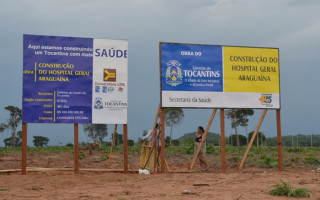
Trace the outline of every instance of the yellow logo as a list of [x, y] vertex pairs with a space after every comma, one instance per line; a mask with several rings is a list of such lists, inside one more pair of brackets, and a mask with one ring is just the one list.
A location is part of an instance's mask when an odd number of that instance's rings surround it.
[[116, 69], [104, 69], [104, 81], [106, 81], [115, 82], [116, 80]]

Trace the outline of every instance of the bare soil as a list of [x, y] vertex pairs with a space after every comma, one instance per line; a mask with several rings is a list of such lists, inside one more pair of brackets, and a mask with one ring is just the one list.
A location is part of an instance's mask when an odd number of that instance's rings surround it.
[[[225, 199], [229, 200], [252, 199], [297, 199], [295, 198], [269, 196], [266, 192], [272, 189], [272, 185], [282, 180], [289, 183], [295, 188], [301, 187], [306, 188], [312, 191], [314, 195], [309, 199], [316, 199], [320, 200], [320, 172], [313, 168], [296, 168], [298, 169], [286, 168], [284, 172], [279, 172], [276, 168], [270, 169], [260, 168], [249, 163], [244, 170], [239, 172], [236, 167], [236, 163], [228, 162], [228, 172], [224, 174], [220, 172], [219, 156], [213, 155], [208, 155], [207, 159], [211, 167], [208, 173], [201, 173], [199, 169], [199, 164], [197, 163], [192, 173], [174, 173], [150, 175], [140, 175], [136, 173], [125, 174], [121, 173], [101, 172], [88, 172], [80, 171], [79, 175], [71, 171], [28, 172], [28, 175], [23, 175], [19, 172], [13, 173], [0, 173], [0, 200], [9, 199], [111, 199], [119, 200], [122, 199], [168, 199], [172, 200], [179, 199]], [[56, 153], [38, 152], [28, 152], [28, 167], [67, 168], [73, 168], [74, 161], [72, 152], [60, 152]], [[85, 155], [84, 159], [80, 160], [80, 168], [98, 168], [103, 169], [107, 168], [107, 161], [105, 153], [95, 152], [91, 155]], [[186, 170], [193, 156], [180, 153], [171, 153], [167, 155], [168, 164], [171, 170]], [[3, 153], [0, 157], [0, 169], [18, 169], [21, 165], [21, 153]], [[139, 168], [139, 154], [131, 154], [129, 157], [129, 169], [136, 170]], [[113, 159], [110, 168], [117, 169], [122, 169], [122, 153], [116, 152], [117, 158]], [[189, 194], [183, 194], [183, 190], [189, 190]], [[194, 186], [194, 184], [202, 184], [202, 186]]]

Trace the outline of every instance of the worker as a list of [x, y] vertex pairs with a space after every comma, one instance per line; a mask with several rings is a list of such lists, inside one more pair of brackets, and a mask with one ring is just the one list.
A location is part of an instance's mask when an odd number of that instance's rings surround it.
[[205, 172], [203, 171], [208, 171], [209, 167], [209, 166], [205, 159], [206, 149], [206, 142], [204, 138], [203, 137], [204, 132], [204, 128], [201, 126], [199, 126], [197, 130], [197, 135], [196, 133], [194, 151], [195, 153], [201, 142], [204, 140], [203, 144], [198, 155], [198, 157], [200, 164], [200, 171]]

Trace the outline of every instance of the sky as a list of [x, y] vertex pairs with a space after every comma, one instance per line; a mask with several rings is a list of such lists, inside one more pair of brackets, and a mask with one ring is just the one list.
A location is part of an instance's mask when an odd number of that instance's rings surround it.
[[[127, 39], [129, 43], [128, 78], [128, 133], [130, 139], [136, 139], [142, 135], [143, 130], [151, 128], [160, 99], [159, 76], [159, 54], [158, 50], [160, 41], [170, 42], [204, 44], [242, 46], [275, 47], [280, 49], [280, 75], [282, 134], [319, 134], [318, 118], [320, 109], [318, 104], [320, 97], [319, 89], [320, 81], [318, 77], [320, 73], [319, 59], [320, 53], [320, 0], [261, 0], [257, 1], [249, 0], [199, 0], [195, 1], [183, 0], [35, 0], [24, 1], [20, 0], [0, 0], [0, 94], [0, 122], [4, 122], [10, 114], [3, 108], [8, 105], [22, 107], [22, 44], [23, 34], [115, 39]], [[28, 124], [28, 145], [32, 145], [32, 138], [36, 135], [47, 136], [50, 140], [50, 145], [66, 144], [73, 141], [73, 124]], [[212, 109], [184, 109], [185, 116], [182, 122], [173, 129], [173, 138], [177, 138], [188, 132], [194, 132], [199, 125], [206, 126], [210, 117]], [[270, 137], [276, 135], [276, 115], [274, 110], [269, 110], [260, 130]], [[253, 131], [258, 123], [262, 110], [255, 110], [255, 115], [249, 118], [249, 131]], [[209, 131], [220, 133], [219, 111]], [[80, 124], [80, 141], [93, 142], [85, 135]], [[10, 136], [9, 132], [0, 133], [0, 146], [4, 146], [3, 139]], [[229, 136], [232, 131], [229, 120], [226, 120], [226, 135]], [[245, 129], [240, 127], [239, 134], [245, 134]], [[109, 134], [113, 129], [113, 125], [108, 125]], [[169, 135], [169, 129], [166, 129], [166, 135]], [[122, 125], [118, 130], [122, 133]]]

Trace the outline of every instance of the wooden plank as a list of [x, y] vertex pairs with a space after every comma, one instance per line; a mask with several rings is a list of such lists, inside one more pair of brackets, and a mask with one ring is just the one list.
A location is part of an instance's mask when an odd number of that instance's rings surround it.
[[161, 108], [160, 116], [161, 126], [160, 130], [161, 144], [161, 173], [163, 173], [163, 175], [166, 171], [166, 167], [165, 154], [165, 112], [164, 108]]
[[113, 145], [114, 147], [115, 139], [115, 135], [117, 131], [117, 124], [115, 124], [114, 131], [113, 133], [111, 146], [109, 156], [108, 165], [107, 165], [109, 169], [111, 161], [112, 157]]
[[123, 148], [124, 154], [124, 173], [128, 173], [128, 137], [127, 124], [123, 124], [123, 146], [124, 150]]
[[255, 139], [257, 135], [264, 118], [267, 112], [267, 108], [266, 110], [265, 108], [261, 116], [257, 126], [253, 134], [249, 144], [243, 157], [240, 164], [239, 169], [240, 170], [242, 170], [243, 167], [246, 159]]
[[158, 131], [155, 131], [154, 140], [154, 144], [153, 142], [154, 148], [154, 172], [152, 173], [157, 174], [158, 174], [157, 170], [159, 169], [157, 169], [158, 165], [158, 161], [157, 157], [158, 153], [158, 144], [159, 136]]
[[152, 129], [152, 131], [148, 145], [148, 146], [152, 145], [152, 143], [154, 136], [156, 132], [156, 124], [157, 124], [160, 113], [160, 103], [159, 103], [156, 114]]
[[282, 150], [282, 146], [281, 129], [281, 120], [280, 109], [277, 109], [276, 112], [277, 128], [277, 135], [278, 151], [278, 165], [279, 171], [283, 171], [283, 167]]
[[221, 164], [222, 172], [225, 173], [226, 173], [227, 169], [226, 162], [226, 155], [225, 151], [226, 153], [225, 142], [225, 124], [224, 109], [220, 109], [220, 122], [221, 138], [221, 142], [220, 146], [221, 150]]
[[21, 146], [22, 150], [22, 158], [21, 165], [22, 169], [21, 170], [23, 175], [26, 175], [27, 159], [27, 123], [23, 123], [22, 126], [22, 148]]
[[74, 170], [76, 174], [79, 173], [79, 140], [78, 136], [79, 138], [78, 129], [78, 125], [76, 122], [74, 125]]
[[203, 134], [202, 139], [199, 145], [197, 151], [196, 149], [196, 153], [195, 153], [190, 166], [189, 168], [190, 172], [194, 166], [196, 159], [197, 158], [202, 146], [206, 139], [206, 137], [211, 125], [217, 111], [217, 109], [213, 109], [213, 111], [210, 118], [205, 131]]

